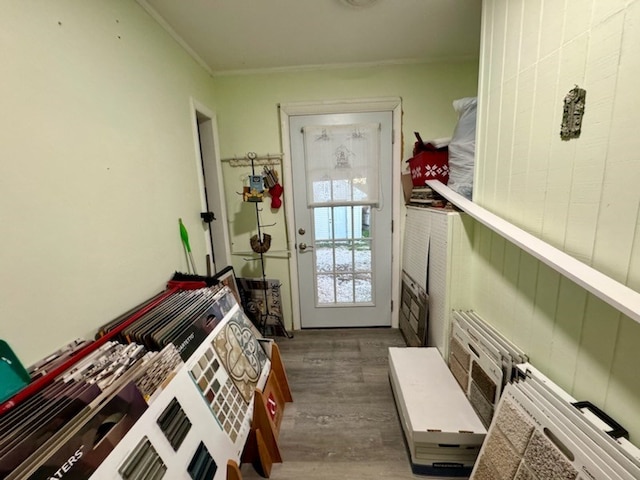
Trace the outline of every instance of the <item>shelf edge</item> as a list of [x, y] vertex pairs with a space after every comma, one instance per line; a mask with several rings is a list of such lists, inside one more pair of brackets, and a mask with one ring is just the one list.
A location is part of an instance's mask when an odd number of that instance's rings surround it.
[[437, 180], [426, 181], [428, 186], [476, 220], [572, 281], [638, 323], [640, 323], [640, 294], [632, 289], [560, 250], [465, 198]]

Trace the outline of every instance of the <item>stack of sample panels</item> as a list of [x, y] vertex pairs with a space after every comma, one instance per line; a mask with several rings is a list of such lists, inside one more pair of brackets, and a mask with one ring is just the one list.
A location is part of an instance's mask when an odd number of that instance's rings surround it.
[[[90, 478], [99, 480], [114, 478], [114, 472], [145, 472], [148, 461], [154, 466], [156, 474], [172, 480], [177, 479], [220, 480], [226, 479], [226, 464], [229, 459], [239, 461], [250, 430], [253, 411], [253, 396], [256, 388], [264, 388], [270, 369], [270, 361], [262, 346], [255, 328], [236, 302], [233, 306], [176, 373], [172, 379], [154, 399], [147, 410]], [[146, 455], [140, 455], [137, 448], [144, 444]], [[147, 478], [131, 474], [131, 478]]]
[[526, 355], [517, 347], [472, 311], [468, 312], [453, 310], [448, 364], [452, 372], [486, 427], [490, 424], [503, 389], [509, 380], [513, 377], [516, 365], [528, 360]]
[[54, 382], [0, 418], [0, 478], [16, 479], [56, 477], [70, 468], [70, 458], [76, 475], [88, 477], [147, 409], [146, 397], [152, 397], [159, 386], [182, 361], [173, 345], [160, 352], [147, 352], [142, 346], [135, 344], [124, 345], [114, 342], [107, 342], [57, 378]]
[[457, 477], [469, 475], [486, 434], [486, 430], [464, 394], [460, 389], [437, 348], [393, 348], [389, 348], [389, 374], [393, 392], [410, 453], [412, 472], [420, 474], [441, 477]]
[[87, 346], [91, 342], [87, 340], [77, 339], [30, 366], [28, 371], [32, 381], [42, 377], [78, 353], [78, 351]]
[[428, 296], [422, 287], [421, 287], [404, 271], [402, 277], [401, 305], [399, 317], [399, 327], [403, 335], [408, 346], [416, 347], [426, 345], [427, 339], [428, 307]]
[[[184, 361], [190, 357], [199, 344], [212, 332], [215, 327], [237, 302], [236, 298], [228, 287], [217, 286], [193, 290], [180, 291], [168, 297], [155, 307], [122, 330], [119, 336], [121, 342], [135, 342], [145, 346], [149, 350], [159, 350], [170, 344], [174, 344]], [[103, 326], [99, 330], [99, 335], [104, 335], [120, 325], [124, 319], [120, 318]]]
[[528, 368], [522, 380], [507, 385], [502, 397], [471, 477], [476, 480], [552, 479], [631, 480], [640, 478], [640, 454], [637, 448], [610, 435], [574, 405], [571, 397], [532, 369]]
[[[0, 417], [0, 478], [16, 479], [83, 478], [110, 479], [114, 478], [147, 479], [156, 478], [221, 480], [226, 478], [226, 465], [229, 458], [238, 462], [250, 430], [255, 388], [264, 388], [270, 369], [270, 361], [254, 326], [242, 311], [231, 291], [225, 287], [216, 292], [204, 291], [195, 296], [209, 301], [192, 318], [210, 320], [211, 332], [200, 341], [190, 341], [192, 353], [185, 362], [172, 342], [158, 352], [150, 352], [137, 343], [106, 342], [55, 379], [51, 384]], [[63, 359], [73, 355], [85, 342], [79, 341], [68, 345], [33, 366], [34, 375], [44, 374]], [[134, 328], [143, 338], [142, 325]]]

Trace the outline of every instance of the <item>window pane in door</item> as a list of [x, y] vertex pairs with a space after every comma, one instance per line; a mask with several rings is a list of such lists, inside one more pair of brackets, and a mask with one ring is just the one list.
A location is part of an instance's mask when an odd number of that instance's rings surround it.
[[337, 303], [354, 303], [354, 278], [352, 274], [337, 274], [336, 277], [336, 299]]
[[361, 207], [356, 207], [355, 215], [356, 224], [354, 230], [354, 239], [365, 238], [371, 238], [371, 206], [363, 206]]
[[353, 247], [352, 242], [348, 241], [337, 241], [334, 243], [335, 263], [335, 270], [338, 272], [353, 272], [354, 268], [353, 263]]
[[336, 203], [343, 203], [351, 201], [351, 180], [333, 180], [333, 196], [332, 201]]
[[313, 186], [313, 197], [317, 203], [330, 203], [332, 199], [332, 182], [329, 180], [322, 180], [320, 181], [314, 181]]
[[319, 306], [329, 306], [334, 305], [347, 306], [365, 303], [373, 304], [372, 270], [373, 266], [373, 241], [370, 237], [371, 230], [370, 219], [372, 209], [368, 206], [349, 206], [319, 207], [313, 209], [314, 219], [314, 242], [313, 249], [315, 274], [315, 303]]
[[372, 259], [371, 242], [369, 241], [362, 240], [354, 242], [354, 272], [372, 272]]
[[335, 286], [334, 275], [317, 275], [316, 278], [317, 282], [316, 287], [316, 302], [318, 305], [335, 304]]
[[314, 209], [314, 237], [316, 241], [321, 240], [329, 240], [333, 238], [333, 228], [332, 207], [320, 207]]
[[332, 273], [335, 271], [334, 264], [334, 258], [333, 241], [323, 241], [321, 242], [316, 242], [314, 247], [315, 251], [315, 257], [316, 273]]
[[355, 274], [355, 302], [368, 303], [373, 301], [372, 292], [372, 274], [370, 273]]

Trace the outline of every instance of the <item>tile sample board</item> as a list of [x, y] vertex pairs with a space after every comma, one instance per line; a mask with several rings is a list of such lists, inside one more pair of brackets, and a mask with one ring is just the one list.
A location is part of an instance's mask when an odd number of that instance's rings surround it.
[[215, 338], [213, 344], [218, 355], [230, 377], [242, 396], [245, 402], [249, 403], [264, 367], [268, 360], [252, 329], [252, 323], [236, 305], [232, 315]]
[[408, 346], [416, 347], [426, 345], [426, 335], [428, 320], [428, 297], [423, 288], [418, 285], [403, 271], [402, 278], [401, 301], [401, 306], [399, 314], [399, 327], [403, 335]]
[[[270, 370], [270, 363], [248, 320], [235, 301], [222, 320], [177, 371], [172, 379], [160, 394], [154, 397], [148, 409], [91, 478], [97, 480], [119, 478], [113, 474], [128, 466], [132, 469], [132, 456], [142, 440], [151, 445], [144, 448], [146, 452], [154, 451], [153, 460], [157, 472], [168, 479], [191, 479], [226, 480], [226, 467], [228, 459], [239, 461], [249, 433], [253, 410], [253, 393], [256, 386], [264, 386]], [[250, 383], [243, 377], [243, 385], [252, 385], [250, 401], [246, 400], [225, 366], [235, 367], [241, 364], [243, 369], [254, 368]], [[219, 356], [216, 344], [224, 345], [225, 361]]]

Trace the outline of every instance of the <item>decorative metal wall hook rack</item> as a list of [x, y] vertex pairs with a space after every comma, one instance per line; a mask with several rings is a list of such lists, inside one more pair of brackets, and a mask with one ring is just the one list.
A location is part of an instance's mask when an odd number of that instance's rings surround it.
[[[257, 256], [253, 258], [247, 258], [243, 257], [243, 261], [260, 261], [260, 266], [265, 313], [260, 312], [258, 328], [262, 334], [265, 334], [269, 319], [275, 320], [276, 324], [282, 331], [287, 338], [293, 338], [293, 334], [288, 332], [280, 315], [276, 315], [270, 311], [268, 297], [269, 299], [265, 267], [265, 254], [268, 249], [260, 248], [255, 249], [253, 244], [252, 248], [256, 252]], [[268, 225], [262, 225], [260, 217], [260, 213], [263, 209], [260, 207], [259, 202], [253, 202], [255, 210], [256, 217], [257, 235], [252, 236], [252, 242], [257, 241], [261, 247], [268, 238], [270, 246], [270, 236], [262, 231], [264, 228], [276, 226], [276, 223]], [[253, 152], [248, 152], [243, 160], [247, 162], [245, 166], [251, 166], [252, 177], [256, 175], [255, 168], [260, 157]], [[279, 163], [282, 158], [282, 153], [275, 156], [271, 156], [267, 153], [267, 161], [274, 159]]]
[[[221, 161], [229, 163], [230, 166], [235, 167], [240, 167], [270, 165], [279, 165], [283, 157], [283, 153], [276, 153], [256, 154], [253, 152], [249, 152], [244, 156], [236, 156], [222, 159]], [[248, 155], [253, 154], [253, 159]]]

